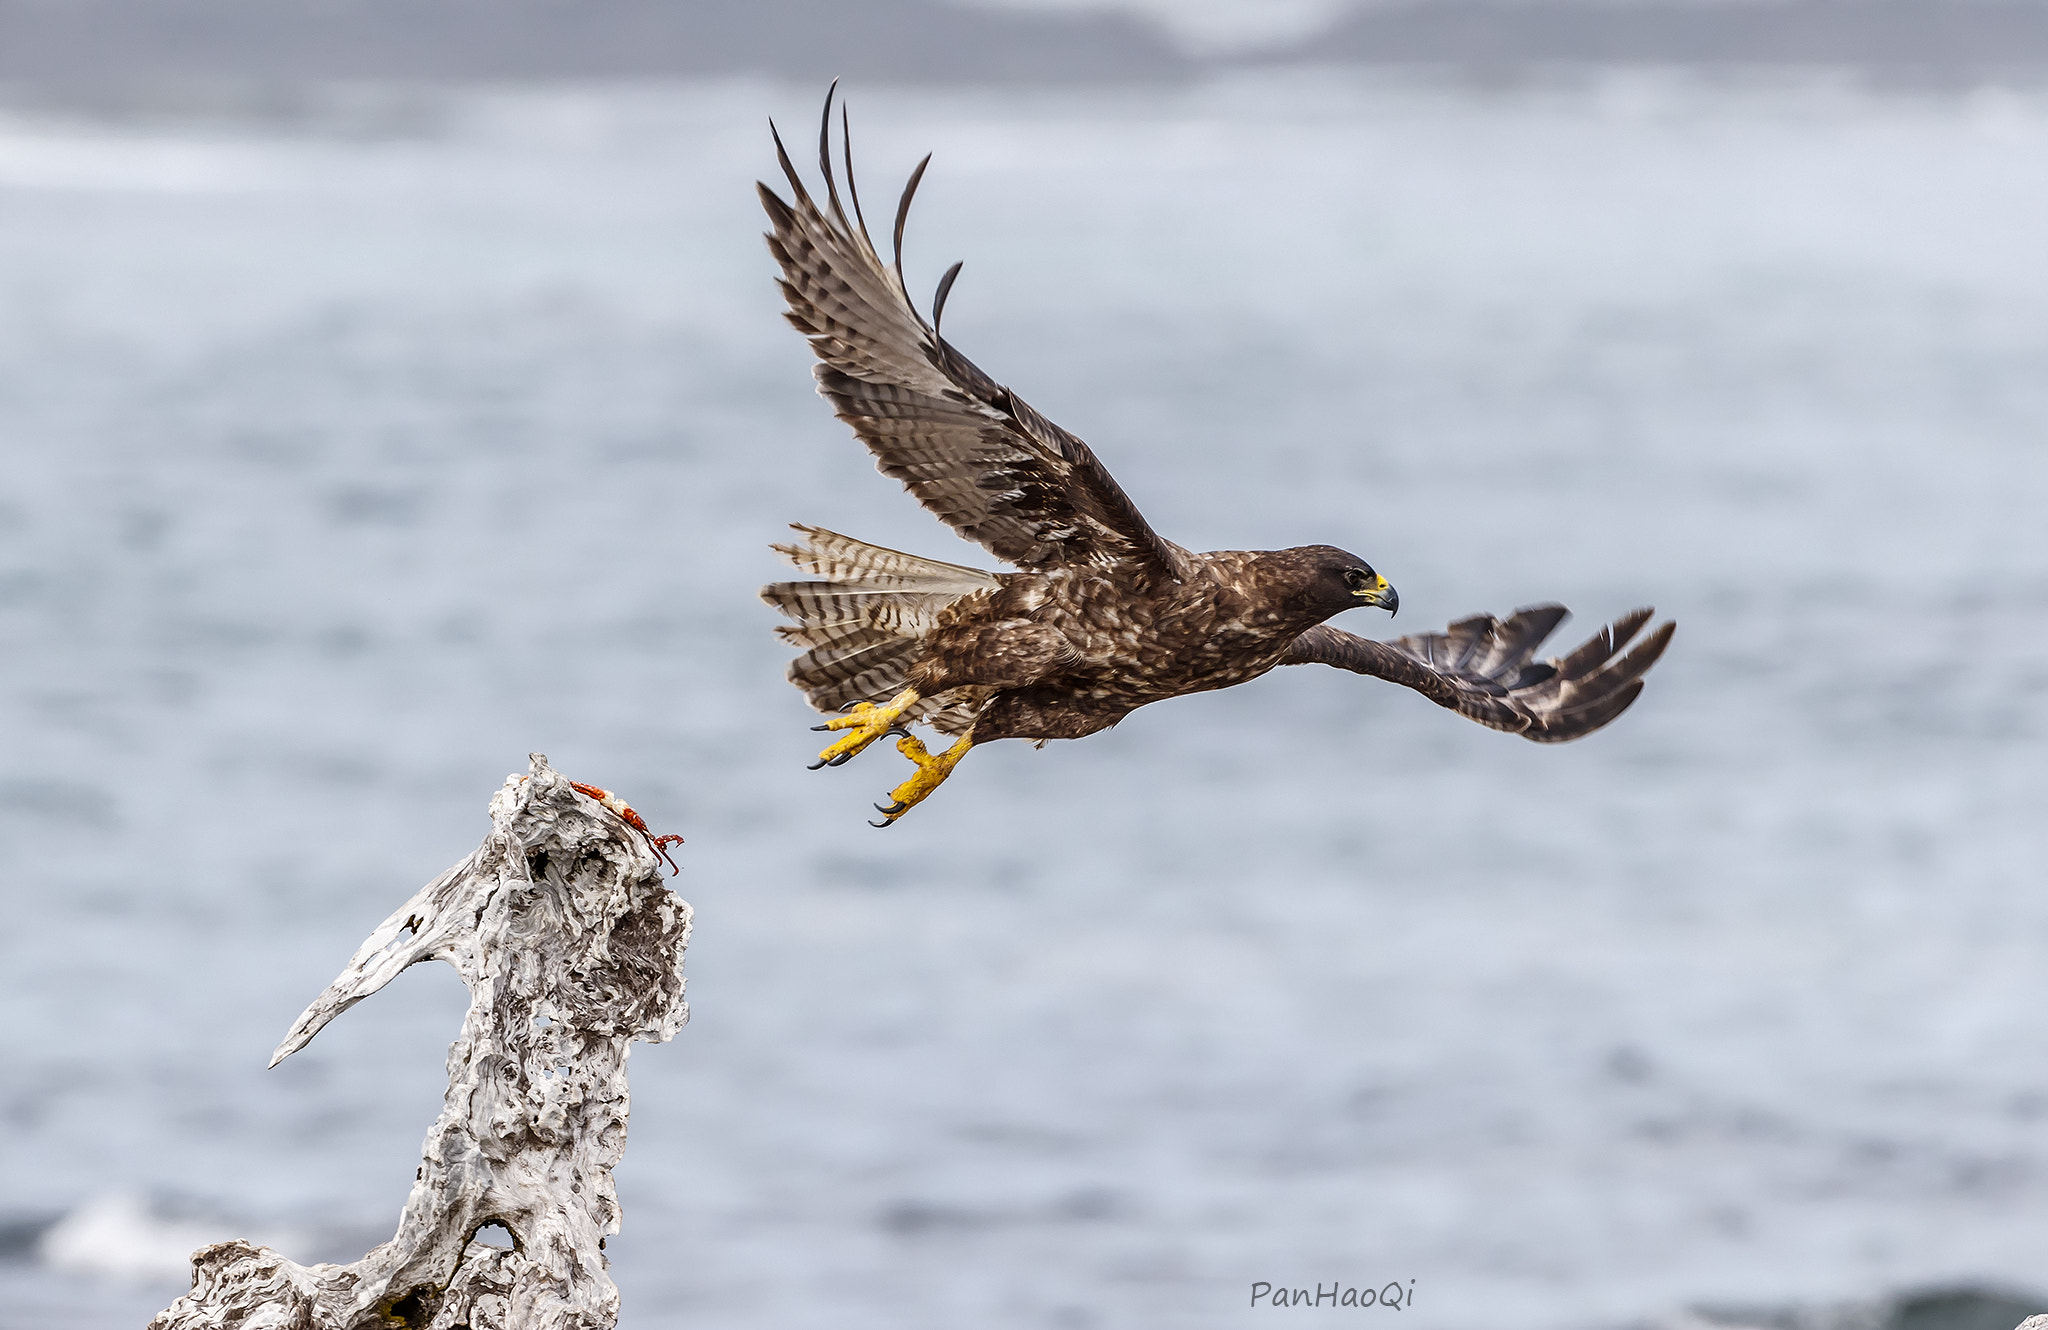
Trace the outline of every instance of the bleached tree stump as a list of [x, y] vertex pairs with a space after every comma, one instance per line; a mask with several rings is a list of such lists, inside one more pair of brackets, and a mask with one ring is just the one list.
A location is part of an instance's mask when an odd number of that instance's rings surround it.
[[[611, 1330], [620, 1304], [601, 1248], [621, 1222], [610, 1172], [624, 1151], [628, 1111], [626, 1064], [631, 1041], [668, 1041], [687, 1020], [682, 967], [691, 925], [690, 907], [664, 887], [655, 845], [621, 802], [588, 798], [534, 753], [528, 778], [510, 778], [489, 806], [494, 829], [476, 851], [420, 891], [373, 932], [341, 975], [301, 1015], [271, 1059], [272, 1066], [307, 1044], [328, 1022], [419, 960], [442, 959], [457, 968], [472, 995], [465, 1023], [448, 1056], [449, 1086], [395, 1236], [353, 1264], [300, 1266], [274, 1251], [237, 1240], [203, 1247], [193, 1255], [193, 1288], [153, 1320], [149, 1330], [346, 1330], [402, 1326], [433, 1330]], [[490, 1224], [510, 1232], [510, 1250], [476, 1240]]]

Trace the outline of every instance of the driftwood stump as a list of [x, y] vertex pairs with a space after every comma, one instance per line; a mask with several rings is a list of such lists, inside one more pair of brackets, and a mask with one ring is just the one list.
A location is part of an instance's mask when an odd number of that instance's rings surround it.
[[[401, 1326], [432, 1330], [611, 1330], [620, 1299], [601, 1249], [621, 1221], [610, 1173], [624, 1150], [628, 1112], [626, 1059], [631, 1041], [666, 1042], [687, 1020], [682, 964], [691, 926], [691, 908], [663, 886], [655, 845], [622, 802], [586, 796], [534, 754], [528, 778], [511, 777], [490, 803], [493, 831], [476, 851], [420, 891], [373, 932], [338, 979], [304, 1011], [270, 1060], [272, 1066], [307, 1044], [328, 1022], [419, 960], [441, 959], [458, 969], [472, 996], [463, 1029], [448, 1053], [449, 1087], [395, 1236], [353, 1264], [300, 1266], [277, 1253], [239, 1240], [203, 1247], [193, 1255], [193, 1288], [153, 1320], [149, 1330], [346, 1330]], [[476, 1240], [492, 1224], [510, 1233], [510, 1250]]]

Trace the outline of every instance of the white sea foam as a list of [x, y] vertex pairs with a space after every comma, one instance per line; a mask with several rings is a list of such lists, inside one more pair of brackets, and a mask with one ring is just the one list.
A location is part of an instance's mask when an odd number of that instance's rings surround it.
[[142, 135], [108, 133], [32, 121], [0, 119], [0, 189], [183, 194], [249, 190], [264, 181], [264, 155], [253, 145], [195, 138], [175, 133]]
[[101, 1195], [78, 1206], [43, 1233], [35, 1246], [38, 1259], [50, 1268], [67, 1273], [137, 1282], [178, 1282], [190, 1276], [190, 1258], [197, 1248], [232, 1237], [243, 1237], [286, 1249], [301, 1247], [302, 1241], [296, 1234], [272, 1232], [259, 1236], [243, 1232], [232, 1221], [207, 1221], [163, 1215], [142, 1196], [124, 1191]]

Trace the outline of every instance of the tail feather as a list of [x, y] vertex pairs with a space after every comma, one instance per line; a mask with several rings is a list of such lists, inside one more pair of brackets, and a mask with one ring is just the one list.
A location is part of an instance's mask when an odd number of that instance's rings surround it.
[[937, 617], [945, 608], [961, 598], [961, 594], [900, 591], [875, 591], [834, 583], [777, 583], [762, 589], [762, 599], [805, 627], [858, 623], [907, 636], [921, 636], [936, 625]]
[[805, 537], [806, 545], [780, 544], [771, 547], [796, 567], [831, 582], [852, 584], [875, 591], [950, 592], [961, 595], [998, 586], [996, 576], [980, 569], [933, 560], [869, 544], [824, 529], [792, 524]]
[[883, 701], [901, 691], [908, 668], [915, 663], [918, 652], [917, 640], [876, 634], [866, 634], [813, 650], [791, 662], [787, 675], [793, 683], [805, 692], [818, 710], [839, 711], [857, 701]]
[[797, 622], [777, 629], [785, 640], [807, 649], [789, 667], [788, 676], [818, 710], [837, 711], [857, 701], [881, 702], [901, 691], [909, 668], [917, 662], [922, 638], [936, 626], [940, 613], [964, 596], [994, 590], [1002, 584], [993, 573], [874, 546], [823, 529], [796, 525], [803, 543], [773, 546], [795, 566], [820, 578], [816, 581], [778, 583], [762, 588], [762, 599]]

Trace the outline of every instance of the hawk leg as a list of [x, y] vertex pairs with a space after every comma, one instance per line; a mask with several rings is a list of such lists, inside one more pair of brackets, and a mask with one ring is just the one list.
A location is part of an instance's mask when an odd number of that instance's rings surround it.
[[943, 752], [933, 756], [919, 738], [906, 734], [897, 741], [897, 750], [919, 767], [917, 773], [890, 793], [890, 805], [875, 805], [887, 820], [869, 823], [877, 827], [888, 827], [909, 810], [927, 797], [940, 786], [974, 743], [971, 732], [961, 736]]
[[887, 703], [880, 706], [866, 702], [855, 703], [848, 713], [812, 728], [816, 731], [848, 730], [847, 734], [824, 749], [809, 769], [815, 770], [828, 765], [837, 766], [861, 752], [874, 741], [900, 726], [903, 714], [920, 701], [920, 695], [915, 688], [908, 688]]

